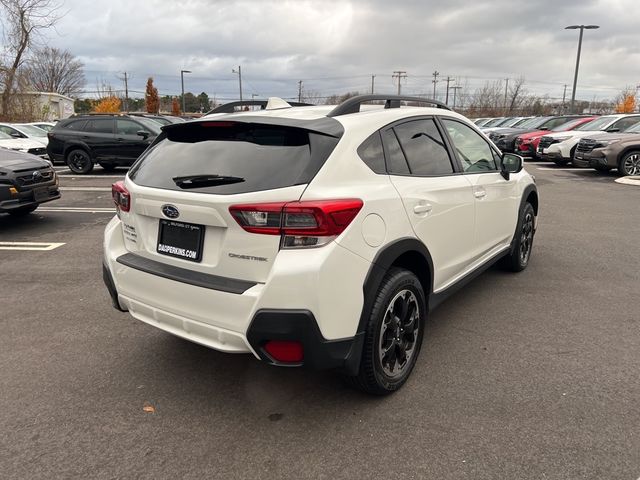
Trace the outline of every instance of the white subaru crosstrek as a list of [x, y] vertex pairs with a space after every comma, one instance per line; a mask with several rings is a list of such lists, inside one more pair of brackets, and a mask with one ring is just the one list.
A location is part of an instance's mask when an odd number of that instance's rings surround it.
[[[501, 153], [469, 120], [436, 102], [407, 97], [372, 95], [351, 98], [338, 106], [291, 107], [281, 99], [271, 99], [265, 110], [204, 117], [196, 121], [169, 125], [130, 170], [125, 180], [112, 185], [117, 214], [105, 228], [103, 276], [115, 307], [152, 326], [197, 343], [225, 352], [245, 352], [274, 365], [338, 369], [362, 390], [379, 395], [395, 391], [406, 381], [419, 355], [427, 313], [464, 282], [499, 260], [512, 271], [522, 271], [529, 263], [538, 209], [538, 193], [533, 179], [522, 167], [522, 157]], [[405, 102], [424, 102], [438, 108], [405, 106]], [[373, 100], [386, 104], [359, 108]]]

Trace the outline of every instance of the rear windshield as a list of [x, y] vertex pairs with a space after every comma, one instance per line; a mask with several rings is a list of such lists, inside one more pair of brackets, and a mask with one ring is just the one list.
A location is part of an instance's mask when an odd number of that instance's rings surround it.
[[217, 194], [235, 194], [274, 189], [309, 183], [319, 170], [338, 143], [338, 138], [294, 127], [251, 123], [212, 121], [177, 124], [166, 129], [161, 140], [145, 152], [129, 173], [129, 177], [138, 185], [164, 189]]

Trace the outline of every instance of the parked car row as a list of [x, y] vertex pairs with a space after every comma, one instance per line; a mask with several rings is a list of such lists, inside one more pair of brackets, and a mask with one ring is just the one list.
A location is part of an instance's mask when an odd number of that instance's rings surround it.
[[46, 148], [48, 141], [46, 131], [40, 127], [34, 124], [16, 123], [0, 123], [0, 147], [7, 149], [29, 153], [43, 158], [47, 158]]
[[[474, 121], [503, 152], [512, 152], [528, 157], [551, 161], [560, 166], [565, 166], [571, 163], [576, 167], [591, 168], [601, 171], [616, 169], [620, 175], [640, 175], [640, 131], [640, 114], [614, 114], [605, 116], [582, 115], [566, 115], [530, 118], [523, 120], [519, 117], [491, 119], [483, 118]], [[504, 127], [511, 122], [515, 121], [509, 129]]]

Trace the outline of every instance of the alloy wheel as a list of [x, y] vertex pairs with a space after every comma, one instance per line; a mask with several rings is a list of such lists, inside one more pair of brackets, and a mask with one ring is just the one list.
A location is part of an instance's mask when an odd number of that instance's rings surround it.
[[622, 167], [623, 173], [625, 175], [640, 175], [640, 154], [634, 153], [629, 155], [624, 159]]
[[416, 296], [411, 290], [403, 289], [395, 295], [389, 304], [385, 312], [380, 331], [378, 350], [379, 360], [384, 374], [392, 378], [397, 378], [403, 374], [415, 351], [420, 325], [420, 314], [418, 302]]
[[533, 237], [534, 227], [534, 221], [532, 212], [527, 212], [524, 219], [521, 232], [520, 245], [520, 252], [519, 250], [521, 264], [525, 265], [528, 261], [531, 253]]

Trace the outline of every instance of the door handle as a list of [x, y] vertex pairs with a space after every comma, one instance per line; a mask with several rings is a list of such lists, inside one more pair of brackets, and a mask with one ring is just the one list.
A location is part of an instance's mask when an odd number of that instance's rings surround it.
[[432, 207], [433, 208], [431, 204], [424, 204], [420, 203], [422, 204], [415, 205], [413, 209], [414, 213], [419, 214], [429, 213], [432, 211]]
[[474, 197], [478, 199], [484, 198], [486, 195], [486, 190], [482, 189], [479, 189], [474, 191]]

